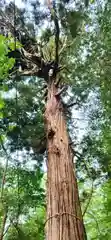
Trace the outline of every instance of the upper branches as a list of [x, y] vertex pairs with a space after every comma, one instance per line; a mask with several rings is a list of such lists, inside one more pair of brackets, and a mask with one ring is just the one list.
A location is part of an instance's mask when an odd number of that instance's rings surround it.
[[59, 53], [58, 55], [59, 49], [59, 37], [60, 33], [59, 24], [57, 13], [56, 5], [54, 0], [53, 0], [53, 4], [54, 16], [55, 32], [55, 61], [58, 65], [59, 59]]
[[48, 6], [50, 10], [52, 19], [54, 20], [54, 24], [55, 30], [54, 28], [55, 32], [54, 30], [55, 36], [55, 61], [57, 65], [59, 61], [59, 52], [58, 54], [59, 50], [59, 39], [60, 31], [58, 18], [57, 14], [56, 1], [54, 0], [50, 1], [50, 0], [48, 2]]
[[[55, 32], [54, 30], [55, 40], [55, 55], [53, 61], [52, 60], [52, 59], [48, 60], [44, 59], [43, 50], [41, 55], [41, 51], [40, 46], [39, 46], [35, 37], [30, 34], [30, 31], [27, 30], [27, 22], [23, 25], [21, 22], [22, 17], [21, 13], [17, 7], [16, 8], [14, 4], [10, 6], [11, 15], [9, 12], [8, 15], [6, 10], [0, 11], [0, 23], [2, 27], [4, 27], [5, 31], [9, 33], [13, 36], [15, 40], [18, 40], [21, 44], [21, 45], [20, 49], [16, 49], [10, 52], [10, 56], [8, 55], [10, 57], [15, 58], [18, 65], [15, 66], [17, 71], [20, 75], [30, 76], [32, 75], [37, 76], [41, 78], [44, 78], [47, 82], [49, 77], [49, 72], [52, 68], [53, 72], [53, 75], [56, 75], [57, 72], [60, 71], [58, 64], [59, 62], [59, 33], [60, 35], [59, 23], [57, 15], [57, 10], [56, 5], [54, 0], [52, 3], [51, 10], [51, 14], [53, 18]], [[18, 54], [19, 56], [16, 55]]]

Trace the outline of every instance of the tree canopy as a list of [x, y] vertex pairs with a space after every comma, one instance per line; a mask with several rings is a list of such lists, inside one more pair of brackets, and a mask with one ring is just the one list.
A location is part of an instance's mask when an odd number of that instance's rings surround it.
[[[69, 1], [64, 0], [56, 2], [56, 12], [51, 0], [43, 3], [36, 1], [25, 1], [24, 8], [14, 7], [13, 1], [8, 4], [1, 1], [0, 20], [1, 27], [0, 44], [0, 140], [1, 144], [0, 149], [0, 184], [1, 190], [0, 213], [0, 233], [4, 225], [3, 235], [6, 240], [28, 239], [31, 240], [38, 239], [42, 240], [45, 239], [44, 235], [45, 213], [45, 184], [46, 180], [44, 171], [45, 165], [44, 163], [47, 156], [46, 149], [46, 139], [43, 118], [47, 92], [46, 86], [47, 78], [47, 69], [50, 65], [54, 69], [55, 59], [59, 58], [60, 70], [58, 80], [60, 83], [60, 88], [67, 87], [62, 96], [68, 131], [71, 138], [71, 143], [75, 152], [76, 170], [79, 184], [80, 198], [88, 239], [110, 239], [111, 205], [111, 130], [110, 122], [111, 118], [111, 57], [110, 53], [111, 45], [111, 5], [110, 1]], [[59, 47], [57, 43], [57, 24], [55, 14], [58, 16], [59, 30]], [[57, 48], [59, 48], [59, 56], [57, 56]], [[44, 75], [46, 80], [41, 81]], [[15, 20], [14, 17], [14, 11], [16, 11]], [[36, 68], [38, 64], [40, 69]], [[15, 38], [16, 40], [16, 49], [15, 46]]]

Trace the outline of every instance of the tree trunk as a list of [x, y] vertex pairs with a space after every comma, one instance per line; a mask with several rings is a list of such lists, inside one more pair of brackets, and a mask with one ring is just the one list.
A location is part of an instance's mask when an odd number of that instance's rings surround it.
[[76, 178], [74, 170], [73, 158], [73, 154], [70, 145], [69, 147], [69, 142], [66, 124], [65, 117], [64, 117], [62, 104], [60, 100], [60, 96], [57, 93], [57, 89], [53, 82], [48, 88], [48, 96], [45, 113], [44, 118], [45, 116], [45, 122], [47, 137], [47, 151], [48, 155], [47, 164], [47, 209], [46, 232], [46, 240], [81, 240], [85, 239], [84, 227], [80, 205], [77, 184]]

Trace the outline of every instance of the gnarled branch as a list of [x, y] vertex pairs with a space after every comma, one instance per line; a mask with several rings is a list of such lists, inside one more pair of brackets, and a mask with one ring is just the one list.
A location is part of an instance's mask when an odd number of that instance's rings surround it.
[[31, 62], [32, 62], [38, 66], [40, 68], [45, 65], [44, 62], [43, 58], [42, 60], [41, 57], [36, 54], [32, 54], [28, 52], [23, 48], [22, 47], [22, 51], [24, 58], [25, 58]]
[[55, 95], [56, 97], [61, 95], [66, 89], [67, 91], [67, 86], [63, 86], [63, 88], [58, 91]]

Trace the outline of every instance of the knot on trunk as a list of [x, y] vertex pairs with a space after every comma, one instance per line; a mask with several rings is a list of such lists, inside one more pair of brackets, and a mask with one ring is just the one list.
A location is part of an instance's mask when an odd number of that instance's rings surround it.
[[51, 139], [52, 139], [55, 134], [55, 132], [51, 127], [48, 132], [48, 138]]
[[52, 154], [60, 155], [60, 150], [58, 146], [54, 145], [55, 146], [50, 147], [48, 150], [49, 153], [54, 153]]

